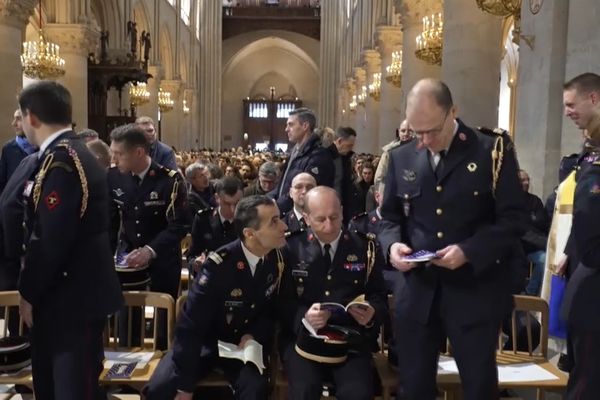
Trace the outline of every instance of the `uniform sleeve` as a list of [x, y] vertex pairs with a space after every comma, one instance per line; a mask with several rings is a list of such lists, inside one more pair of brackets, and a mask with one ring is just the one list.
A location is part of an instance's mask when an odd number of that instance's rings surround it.
[[383, 256], [387, 259], [390, 247], [393, 243], [402, 241], [401, 232], [401, 225], [404, 219], [402, 205], [396, 197], [397, 187], [396, 169], [394, 163], [393, 152], [388, 157], [388, 163], [387, 173], [385, 177], [385, 187], [383, 199], [380, 210], [382, 217], [380, 224], [381, 229], [378, 238]]
[[495, 222], [480, 226], [474, 235], [459, 244], [465, 255], [477, 274], [480, 274], [492, 267], [502, 267], [506, 260], [506, 255], [510, 254], [514, 239], [522, 236], [526, 229], [527, 223], [525, 191], [523, 191], [518, 178], [518, 167], [512, 142], [508, 139], [504, 139], [504, 155], [495, 193], [494, 209], [495, 213]]
[[282, 277], [277, 298], [276, 312], [284, 330], [295, 335], [298, 331], [301, 325], [301, 321], [309, 307], [305, 305], [300, 304], [297, 294], [296, 287], [292, 274], [292, 267], [295, 263], [293, 248], [288, 244], [286, 251], [287, 256], [286, 261], [286, 265]]
[[191, 222], [191, 218], [187, 204], [187, 196], [185, 184], [180, 176], [176, 174], [172, 188], [176, 193], [176, 197], [171, 206], [168, 207], [167, 214], [167, 225], [165, 229], [157, 234], [153, 240], [148, 244], [158, 255], [173, 249], [173, 246], [178, 246], [183, 238], [187, 234]]
[[19, 290], [22, 296], [35, 307], [45, 296], [49, 296], [50, 288], [55, 287], [58, 281], [67, 278], [69, 271], [64, 270], [72, 254], [74, 245], [79, 235], [80, 225], [80, 215], [82, 199], [82, 185], [79, 175], [71, 158], [66, 152], [57, 151], [42, 183], [41, 192], [38, 205], [33, 217], [33, 229], [26, 251], [24, 267], [20, 275]]
[[209, 259], [203, 266], [201, 272], [191, 286], [188, 297], [181, 314], [177, 322], [173, 347], [173, 361], [175, 365], [175, 373], [177, 389], [188, 392], [193, 392], [199, 376], [199, 365], [201, 350], [208, 332], [215, 328], [215, 324], [220, 308], [217, 306], [223, 304], [222, 300], [223, 294], [222, 285], [223, 275], [222, 266], [216, 264]]
[[371, 305], [375, 309], [375, 313], [372, 326], [368, 329], [376, 335], [379, 331], [381, 324], [383, 323], [388, 312], [387, 299], [387, 292], [383, 275], [382, 270], [385, 260], [378, 245], [375, 252], [375, 261], [374, 266], [366, 286], [366, 299]]
[[600, 217], [600, 166], [593, 165], [588, 171], [586, 171], [577, 184], [575, 192], [573, 222], [571, 234], [576, 251], [580, 258], [581, 263], [590, 268], [600, 269], [600, 231], [597, 224]]
[[311, 156], [305, 168], [305, 172], [310, 173], [315, 179], [318, 186], [326, 186], [333, 187], [335, 176], [335, 166], [331, 155], [327, 149], [323, 148], [320, 148], [315, 151], [315, 154]]
[[7, 162], [8, 164], [7, 155], [7, 150], [6, 146], [4, 146], [1, 153], [0, 158], [0, 194], [3, 191], [7, 183], [9, 178], [8, 175], [8, 169]]
[[187, 257], [190, 262], [191, 262], [197, 257], [205, 250], [204, 241], [202, 237], [202, 228], [203, 224], [209, 224], [208, 220], [201, 214], [196, 213], [193, 217], [193, 222], [191, 232], [192, 241]]

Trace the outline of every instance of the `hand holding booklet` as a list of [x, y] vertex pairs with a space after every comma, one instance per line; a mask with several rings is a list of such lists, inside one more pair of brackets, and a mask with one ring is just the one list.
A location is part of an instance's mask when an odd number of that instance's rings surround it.
[[265, 368], [263, 360], [263, 348], [261, 344], [254, 340], [248, 340], [244, 348], [241, 348], [235, 344], [221, 341], [218, 341], [218, 345], [219, 357], [235, 359], [238, 359], [245, 363], [250, 362], [254, 363], [262, 375]]
[[414, 253], [404, 256], [401, 261], [406, 262], [425, 262], [430, 261], [434, 259], [441, 258], [434, 252], [433, 252], [426, 250], [420, 250]]
[[369, 302], [365, 300], [365, 295], [360, 295], [354, 299], [346, 305], [343, 305], [339, 303], [331, 302], [325, 302], [320, 304], [320, 309], [331, 312], [333, 314], [337, 313], [342, 314], [347, 313], [350, 308], [356, 307], [364, 310], [372, 306], [370, 306]]

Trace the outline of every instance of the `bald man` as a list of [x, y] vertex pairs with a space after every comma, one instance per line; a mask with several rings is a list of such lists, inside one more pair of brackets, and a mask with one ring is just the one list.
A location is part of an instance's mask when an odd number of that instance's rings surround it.
[[[525, 219], [523, 196], [518, 177], [518, 168], [512, 142], [505, 133], [488, 130], [484, 133], [470, 128], [459, 119], [449, 88], [439, 80], [428, 79], [417, 82], [407, 97], [407, 121], [418, 139], [391, 151], [381, 211], [383, 220], [379, 238], [384, 254], [388, 254], [391, 265], [404, 273], [405, 283], [398, 296], [396, 308], [399, 367], [400, 398], [410, 400], [432, 400], [436, 398], [436, 375], [440, 344], [448, 337], [460, 372], [465, 400], [498, 399], [495, 353], [502, 317], [510, 310], [513, 273], [510, 260], [514, 246], [522, 232], [519, 223]], [[423, 250], [434, 252], [436, 258], [427, 262], [412, 262], [406, 259], [410, 254]]]
[[[307, 192], [305, 214], [310, 228], [306, 234], [294, 235], [288, 239], [289, 260], [285, 269], [280, 290], [279, 304], [282, 309], [282, 333], [280, 337], [280, 350], [287, 374], [289, 385], [289, 399], [294, 400], [320, 399], [324, 381], [333, 379], [336, 390], [336, 398], [342, 400], [361, 400], [374, 398], [373, 389], [372, 356], [381, 323], [386, 313], [386, 294], [381, 268], [383, 259], [378, 249], [369, 258], [368, 248], [375, 248], [375, 240], [361, 234], [348, 231], [342, 227], [343, 216], [340, 201], [335, 190], [329, 187], [319, 186]], [[316, 330], [335, 324], [355, 329], [360, 335], [352, 345], [346, 361], [338, 364], [327, 364], [316, 361], [296, 349], [297, 335], [303, 327], [303, 318]], [[348, 312], [333, 313], [320, 306], [324, 302], [334, 302], [346, 305], [360, 295], [364, 295], [369, 305], [364, 308], [350, 308]]]
[[290, 189], [289, 194], [293, 202], [293, 209], [286, 213], [283, 219], [288, 226], [288, 230], [289, 234], [294, 234], [303, 230], [306, 228], [306, 222], [304, 217], [305, 197], [306, 193], [318, 185], [317, 184], [315, 179], [310, 173], [300, 173], [293, 178]]

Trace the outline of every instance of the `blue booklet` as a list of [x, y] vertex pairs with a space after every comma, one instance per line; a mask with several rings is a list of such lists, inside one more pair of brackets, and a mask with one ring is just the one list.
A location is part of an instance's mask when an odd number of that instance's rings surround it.
[[425, 262], [430, 261], [434, 259], [441, 258], [434, 252], [433, 252], [426, 250], [420, 250], [418, 251], [413, 253], [409, 255], [406, 255], [402, 260], [402, 261], [407, 262]]

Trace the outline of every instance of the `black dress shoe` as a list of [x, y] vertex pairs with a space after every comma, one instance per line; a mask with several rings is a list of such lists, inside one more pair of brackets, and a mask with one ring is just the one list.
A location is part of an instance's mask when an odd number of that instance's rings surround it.
[[572, 368], [572, 363], [568, 355], [562, 352], [557, 363], [557, 367], [561, 370], [565, 372], [570, 372]]

